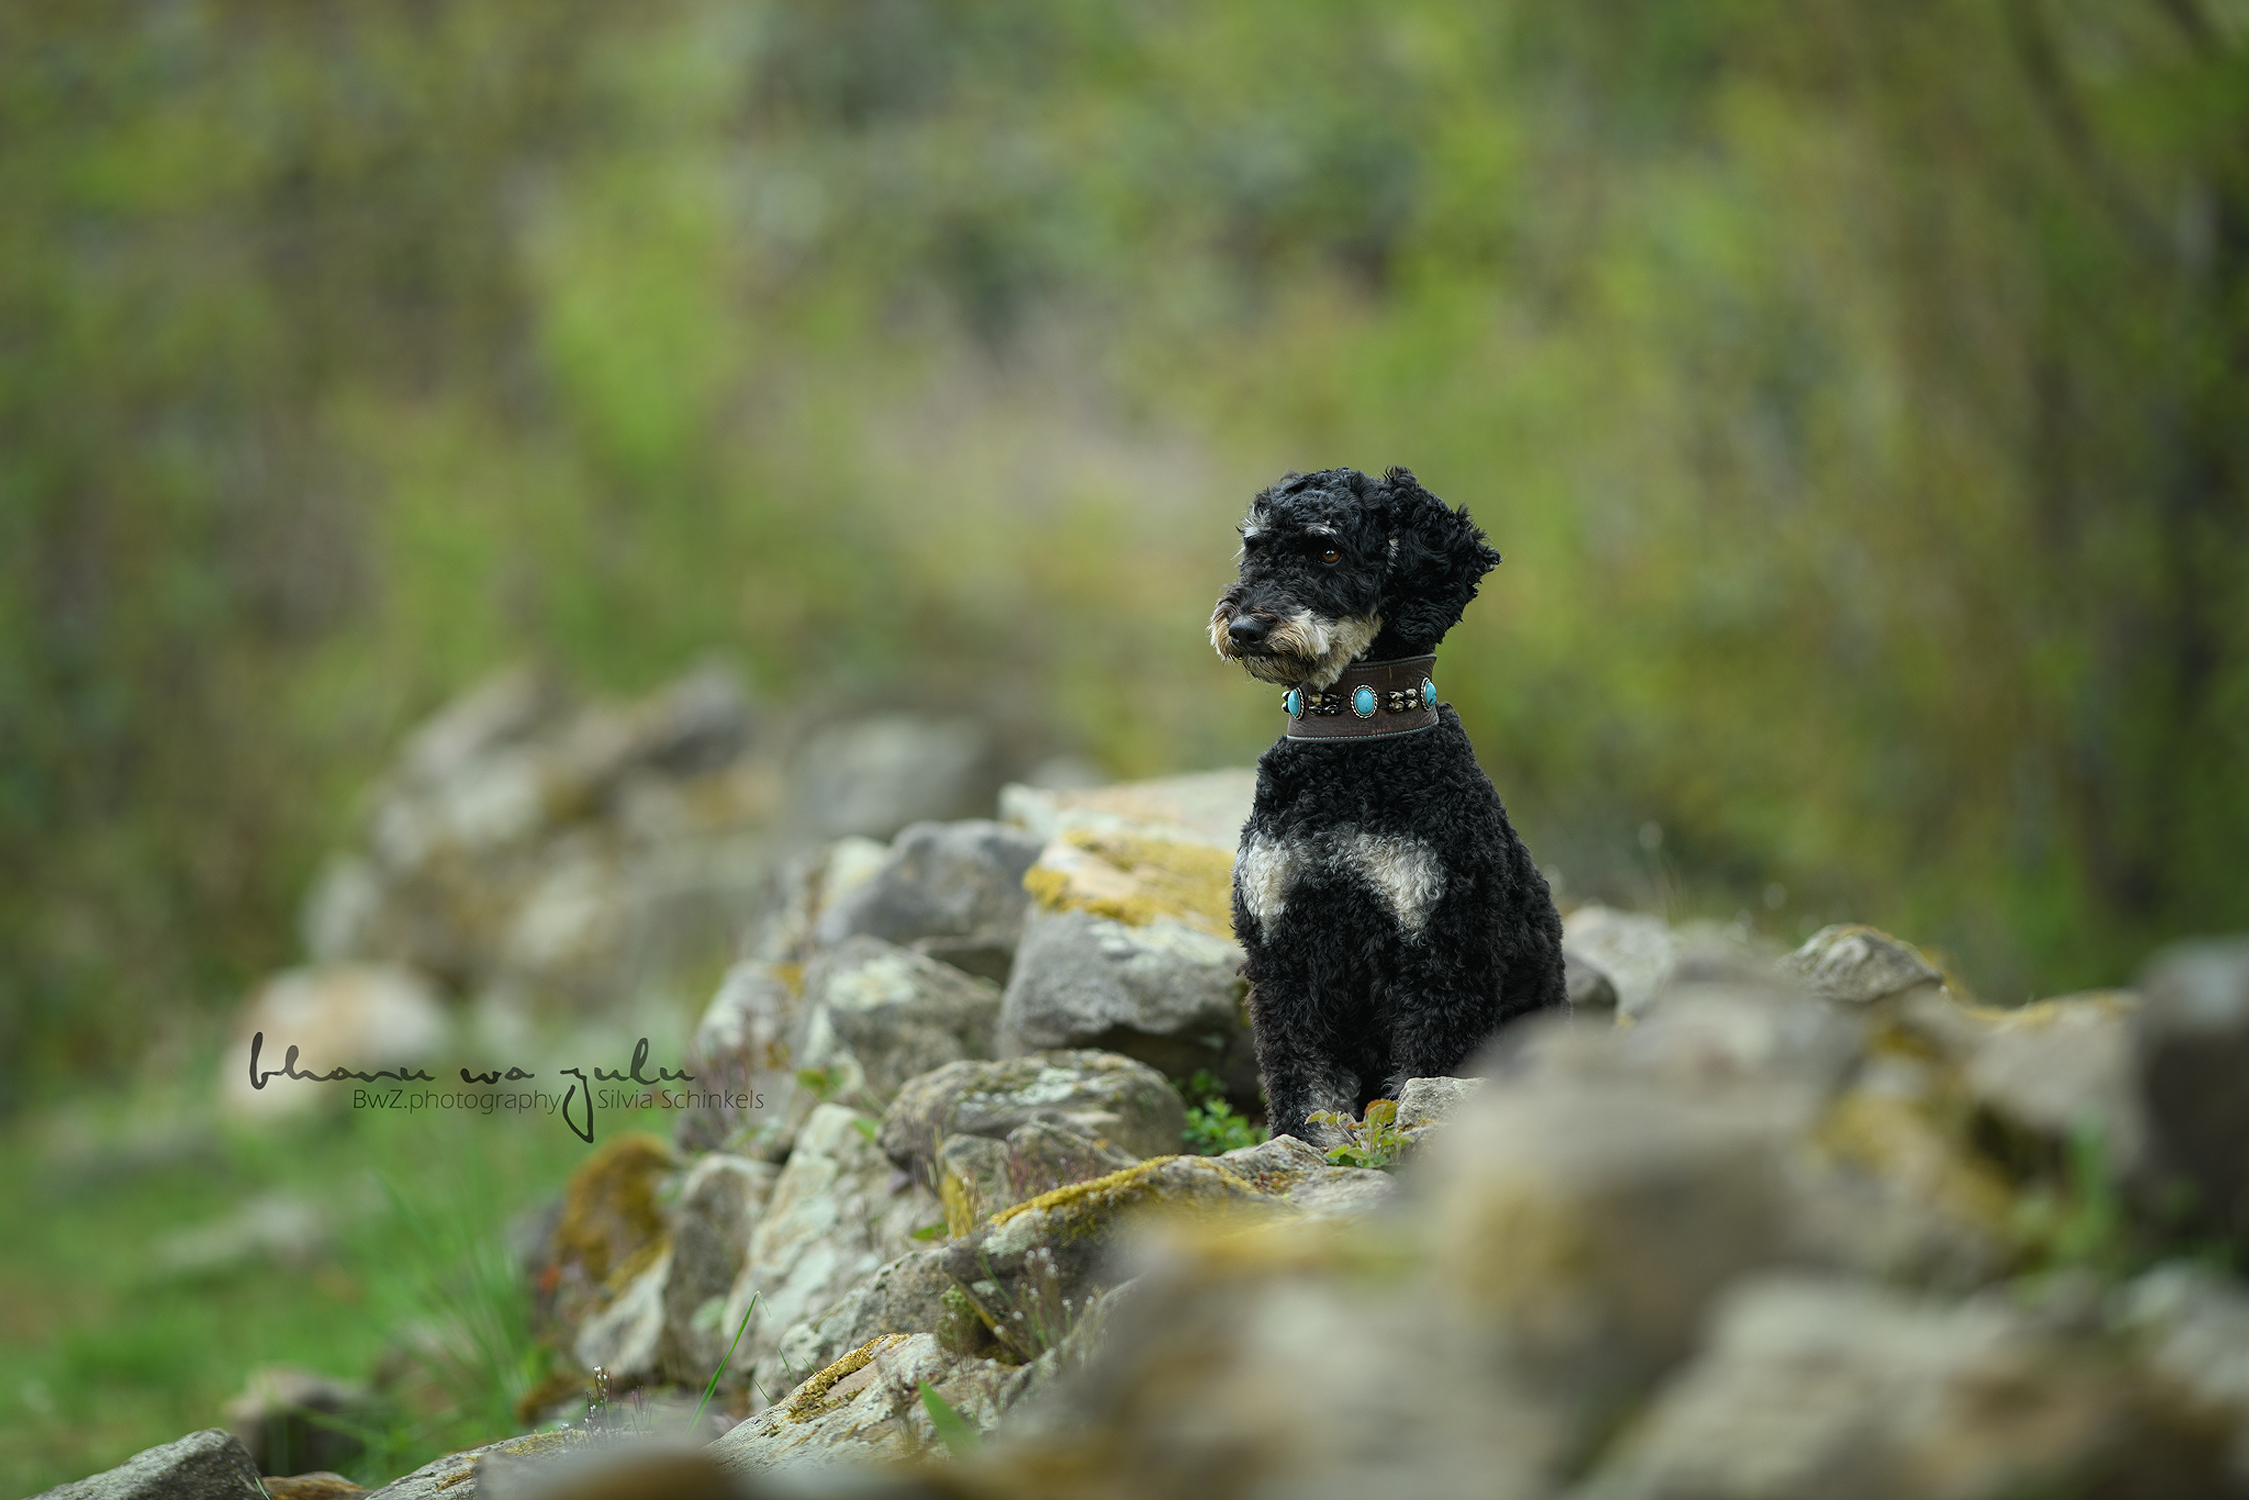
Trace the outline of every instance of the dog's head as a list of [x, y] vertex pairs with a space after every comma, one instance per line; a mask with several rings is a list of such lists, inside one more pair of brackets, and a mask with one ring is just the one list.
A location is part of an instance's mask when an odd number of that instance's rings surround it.
[[1256, 497], [1243, 524], [1239, 580], [1222, 594], [1210, 620], [1210, 638], [1220, 657], [1240, 661], [1252, 676], [1274, 684], [1326, 688], [1350, 663], [1378, 645], [1381, 659], [1428, 653], [1460, 618], [1484, 574], [1501, 560], [1463, 509], [1456, 511], [1421, 487], [1409, 471], [1393, 467], [1380, 480], [1347, 468], [1286, 477]]

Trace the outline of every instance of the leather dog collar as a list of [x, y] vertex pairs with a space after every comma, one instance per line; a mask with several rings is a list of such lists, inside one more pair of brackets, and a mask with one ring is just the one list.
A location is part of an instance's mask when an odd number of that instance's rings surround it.
[[1438, 722], [1433, 678], [1434, 654], [1376, 662], [1359, 662], [1347, 667], [1337, 682], [1323, 691], [1298, 688], [1289, 690], [1282, 700], [1289, 719], [1287, 739], [1363, 739], [1398, 735], [1432, 727]]

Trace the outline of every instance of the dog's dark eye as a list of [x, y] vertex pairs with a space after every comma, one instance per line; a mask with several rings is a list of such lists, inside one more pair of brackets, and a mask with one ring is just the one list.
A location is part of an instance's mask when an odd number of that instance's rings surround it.
[[1321, 555], [1322, 563], [1331, 565], [1340, 561], [1341, 555], [1340, 550], [1333, 548], [1328, 548]]

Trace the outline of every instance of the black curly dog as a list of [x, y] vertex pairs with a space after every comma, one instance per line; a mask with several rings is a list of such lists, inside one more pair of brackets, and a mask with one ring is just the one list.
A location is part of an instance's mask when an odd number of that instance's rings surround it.
[[[1512, 827], [1453, 710], [1441, 704], [1391, 721], [1427, 727], [1363, 738], [1283, 738], [1261, 756], [1253, 814], [1244, 829], [1232, 887], [1235, 931], [1246, 952], [1252, 1021], [1273, 1134], [1324, 1142], [1307, 1116], [1325, 1110], [1356, 1116], [1411, 1078], [1451, 1074], [1503, 1024], [1530, 1011], [1567, 1003], [1560, 922], [1546, 882]], [[1297, 689], [1329, 713], [1358, 712], [1377, 700], [1322, 692], [1383, 663], [1430, 654], [1500, 559], [1477, 527], [1398, 468], [1380, 478], [1338, 469], [1287, 477], [1257, 496], [1243, 525], [1239, 580], [1220, 597], [1209, 627], [1217, 651], [1263, 681]]]

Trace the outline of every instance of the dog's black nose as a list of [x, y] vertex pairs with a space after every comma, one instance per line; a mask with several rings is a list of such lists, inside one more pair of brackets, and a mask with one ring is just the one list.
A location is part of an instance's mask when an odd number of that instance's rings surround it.
[[1229, 626], [1228, 633], [1231, 640], [1238, 646], [1248, 647], [1256, 645], [1268, 635], [1271, 626], [1269, 621], [1255, 616], [1237, 617]]

